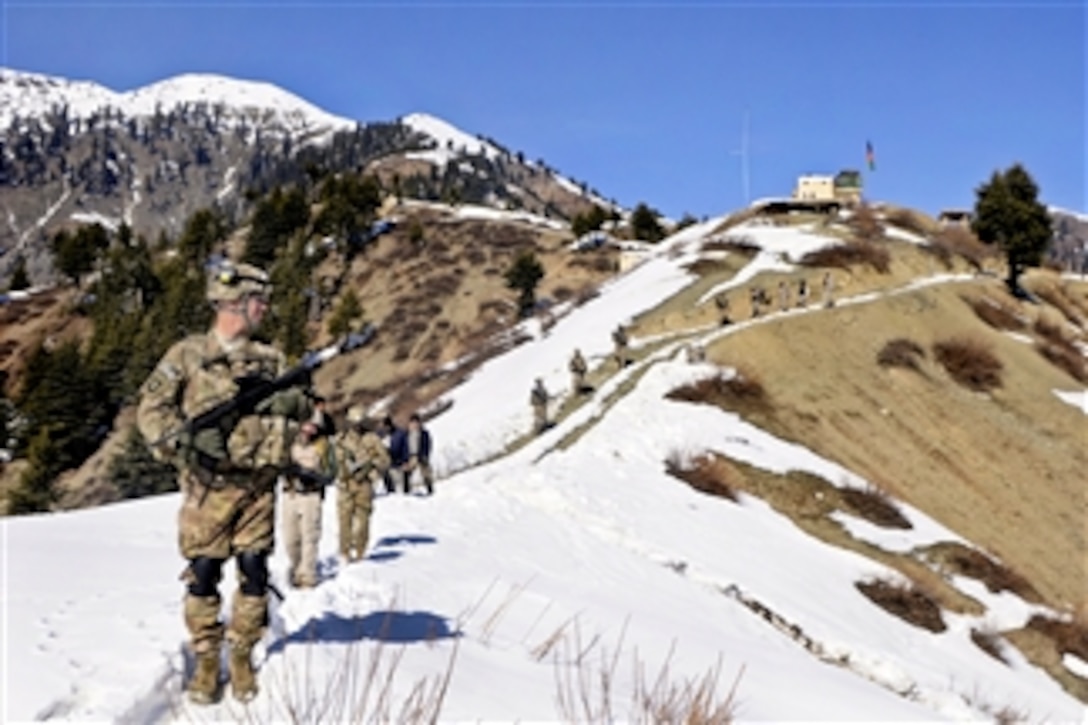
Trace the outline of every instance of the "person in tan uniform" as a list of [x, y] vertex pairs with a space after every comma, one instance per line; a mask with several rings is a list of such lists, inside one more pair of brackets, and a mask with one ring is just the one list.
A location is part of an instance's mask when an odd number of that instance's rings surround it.
[[[191, 701], [208, 704], [219, 697], [219, 661], [224, 634], [229, 647], [229, 674], [233, 695], [242, 702], [252, 699], [258, 691], [250, 653], [267, 626], [268, 584], [267, 558], [274, 548], [275, 482], [286, 460], [287, 447], [297, 423], [312, 414], [307, 391], [299, 386], [279, 391], [253, 408], [224, 417], [218, 424], [192, 433], [184, 432], [185, 421], [234, 398], [248, 381], [270, 380], [285, 373], [285, 355], [275, 348], [249, 339], [268, 309], [271, 287], [266, 273], [251, 265], [222, 265], [208, 281], [207, 296], [216, 311], [211, 330], [184, 338], [169, 349], [141, 387], [136, 424], [157, 459], [175, 464], [182, 498], [179, 519], [179, 548], [188, 565], [182, 575], [188, 589], [184, 601], [184, 619], [196, 665], [187, 689]], [[219, 587], [224, 561], [235, 557], [239, 582], [233, 596], [228, 627], [221, 624]]]
[[341, 559], [346, 562], [354, 562], [365, 558], [369, 537], [369, 523], [373, 505], [374, 486], [382, 482], [391, 462], [390, 455], [384, 443], [372, 429], [372, 425], [366, 420], [365, 411], [360, 405], [349, 409], [346, 417], [347, 429], [335, 437], [337, 472], [337, 502], [339, 525], [339, 547]]
[[585, 377], [588, 371], [588, 366], [580, 350], [576, 348], [572, 357], [569, 363], [569, 367], [572, 377], [572, 392], [576, 395], [581, 395], [586, 392]]
[[288, 579], [292, 587], [311, 588], [317, 585], [317, 566], [325, 483], [332, 480], [334, 469], [328, 438], [319, 435], [318, 425], [312, 419], [301, 425], [299, 435], [290, 449], [291, 460], [296, 467], [284, 477], [283, 510], [283, 531], [289, 563]]

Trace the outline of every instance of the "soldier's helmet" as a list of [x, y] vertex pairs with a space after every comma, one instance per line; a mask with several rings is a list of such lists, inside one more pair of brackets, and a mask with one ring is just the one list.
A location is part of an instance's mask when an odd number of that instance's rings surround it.
[[250, 295], [267, 296], [271, 294], [271, 286], [268, 274], [258, 267], [245, 263], [234, 264], [229, 262], [221, 262], [210, 270], [206, 295], [209, 302], [230, 302], [242, 299]]
[[352, 426], [357, 426], [363, 423], [366, 419], [366, 411], [364, 407], [360, 405], [354, 405], [349, 408], [346, 414], [346, 422]]

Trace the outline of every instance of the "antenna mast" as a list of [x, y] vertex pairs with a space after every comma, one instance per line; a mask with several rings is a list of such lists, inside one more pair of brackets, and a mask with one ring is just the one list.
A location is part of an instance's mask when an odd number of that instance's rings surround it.
[[744, 115], [742, 131], [741, 147], [739, 151], [735, 150], [730, 152], [731, 155], [739, 155], [741, 158], [741, 179], [744, 196], [745, 206], [750, 204], [749, 158], [749, 112], [746, 108]]
[[745, 204], [747, 207], [750, 203], [749, 170], [749, 112], [746, 108], [744, 118], [744, 124], [742, 136], [742, 167], [743, 183], [745, 198]]

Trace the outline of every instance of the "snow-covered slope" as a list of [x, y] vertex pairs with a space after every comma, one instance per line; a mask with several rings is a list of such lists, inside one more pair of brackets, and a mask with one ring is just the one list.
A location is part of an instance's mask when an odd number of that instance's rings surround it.
[[[199, 710], [180, 703], [182, 626], [175, 531], [177, 494], [79, 512], [4, 520], [3, 716], [9, 719], [57, 718], [134, 721], [232, 719], [331, 721], [349, 718], [317, 710], [362, 695], [367, 668], [393, 673], [390, 697], [397, 706], [419, 682], [453, 669], [441, 720], [624, 721], [640, 674], [652, 683], [664, 667], [677, 685], [720, 666], [717, 691], [722, 698], [736, 682], [736, 716], [742, 720], [982, 720], [1005, 707], [1034, 719], [1081, 722], [1085, 708], [1009, 646], [1002, 664], [977, 648], [969, 638], [972, 627], [1020, 625], [1037, 609], [1008, 594], [994, 595], [972, 580], [953, 583], [988, 608], [983, 618], [943, 613], [949, 629], [937, 635], [911, 626], [874, 606], [854, 586], [859, 579], [896, 574], [862, 556], [818, 542], [759, 499], [742, 497], [739, 504], [698, 493], [664, 473], [666, 458], [712, 449], [771, 471], [808, 470], [837, 485], [864, 485], [858, 476], [806, 449], [775, 438], [725, 411], [666, 400], [668, 390], [718, 370], [680, 361], [678, 340], [613, 377], [577, 412], [518, 450], [441, 480], [434, 497], [388, 496], [377, 499], [369, 559], [335, 571], [335, 494], [325, 499], [322, 570], [330, 576], [313, 591], [291, 591], [275, 609], [260, 655], [263, 694], [245, 711], [231, 703]], [[528, 427], [528, 386], [537, 374], [563, 395], [566, 381], [562, 366], [574, 345], [590, 356], [605, 352], [614, 325], [668, 297], [690, 280], [685, 269], [718, 219], [667, 239], [651, 257], [541, 335], [486, 365], [454, 392], [454, 405], [431, 424], [442, 465], [453, 469], [494, 457], [513, 434]], [[843, 522], [857, 536], [894, 551], [959, 537], [916, 509], [900, 505], [914, 528], [891, 533], [844, 515]], [[562, 709], [557, 694], [584, 676], [592, 704], [598, 703], [600, 675], [611, 670], [612, 717]], [[566, 451], [555, 447], [572, 431], [591, 420], [595, 423]], [[819, 314], [795, 310], [705, 332], [707, 337], [786, 314]], [[284, 553], [277, 549], [273, 564], [276, 581], [283, 583]], [[754, 601], [779, 618], [776, 627], [751, 610]], [[608, 398], [629, 380], [634, 386], [610, 405]], [[767, 236], [769, 249], [783, 243], [781, 236]], [[770, 264], [770, 249], [751, 264]], [[224, 592], [235, 586], [229, 567]], [[761, 229], [748, 234], [759, 245]]]
[[154, 116], [156, 109], [166, 112], [182, 104], [222, 105], [225, 110], [222, 122], [228, 126], [243, 117], [251, 122], [258, 121], [269, 127], [280, 128], [299, 134], [322, 130], [347, 129], [355, 127], [355, 121], [328, 113], [294, 94], [269, 83], [237, 79], [211, 74], [185, 74], [166, 79], [132, 91], [117, 92], [93, 82], [75, 81], [39, 74], [0, 68], [0, 128], [6, 128], [15, 117], [41, 116], [54, 109], [67, 106], [70, 119], [84, 119], [108, 107], [130, 118]]

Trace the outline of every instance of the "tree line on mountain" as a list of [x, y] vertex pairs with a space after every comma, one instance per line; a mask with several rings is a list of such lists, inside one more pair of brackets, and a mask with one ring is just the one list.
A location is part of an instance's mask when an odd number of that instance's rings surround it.
[[[227, 217], [213, 209], [202, 209], [191, 216], [176, 240], [162, 234], [154, 246], [123, 225], [113, 234], [96, 224], [56, 233], [51, 244], [59, 268], [81, 290], [74, 312], [89, 318], [93, 330], [87, 339], [39, 344], [30, 354], [17, 390], [5, 404], [12, 409], [3, 417], [3, 439], [14, 437], [15, 453], [29, 464], [7, 499], [12, 513], [46, 510], [59, 499], [55, 481], [62, 472], [79, 466], [99, 448], [123, 408], [134, 403], [142, 383], [169, 346], [186, 335], [206, 331], [212, 312], [205, 299], [206, 266], [234, 229]], [[307, 243], [315, 234], [350, 234], [371, 224], [381, 198], [381, 188], [374, 179], [328, 177], [319, 187], [276, 189], [255, 202], [243, 258], [269, 268], [273, 284], [272, 308], [255, 336], [278, 343], [291, 359], [298, 359], [310, 342], [307, 323], [313, 289], [312, 272], [325, 252]], [[151, 459], [137, 433], [131, 429], [120, 455], [112, 460], [107, 474], [123, 498], [169, 490], [174, 484], [173, 470]], [[331, 332], [344, 332], [363, 315], [355, 294], [344, 294], [329, 322]], [[320, 202], [320, 213], [311, 215], [313, 201]], [[343, 248], [349, 259], [355, 250]]]

